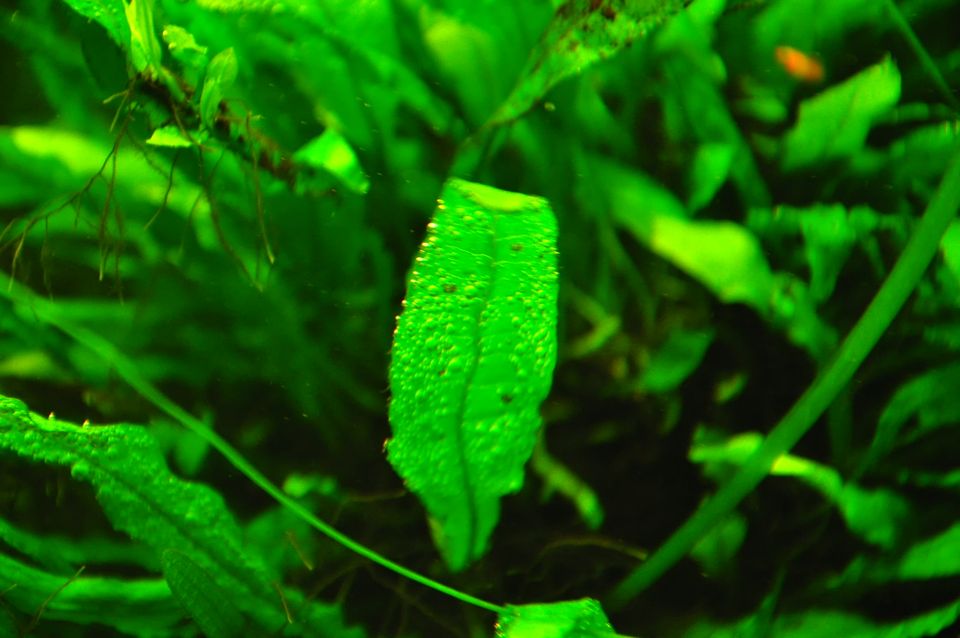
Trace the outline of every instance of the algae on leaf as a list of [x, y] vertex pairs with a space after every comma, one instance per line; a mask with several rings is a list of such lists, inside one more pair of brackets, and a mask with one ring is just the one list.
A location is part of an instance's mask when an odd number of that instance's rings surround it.
[[447, 183], [410, 277], [404, 309], [395, 334], [390, 371], [392, 397], [389, 414], [394, 436], [387, 444], [388, 459], [428, 510], [435, 541], [451, 570], [460, 570], [483, 554], [499, 515], [499, 498], [522, 487], [524, 466], [533, 450], [540, 425], [539, 406], [549, 390], [556, 358], [557, 282], [556, 224], [550, 205], [542, 199], [453, 179]]

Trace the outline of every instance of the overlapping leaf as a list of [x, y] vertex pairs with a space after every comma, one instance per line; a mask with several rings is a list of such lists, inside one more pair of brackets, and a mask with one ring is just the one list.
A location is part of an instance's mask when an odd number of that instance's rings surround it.
[[[0, 448], [37, 461], [70, 467], [73, 478], [91, 483], [97, 490], [97, 497], [113, 526], [158, 552], [174, 549], [186, 556], [214, 582], [229, 594], [233, 603], [245, 612], [248, 626], [274, 630], [288, 622], [283, 605], [271, 583], [271, 576], [260, 559], [246, 551], [242, 543], [240, 530], [219, 494], [207, 486], [180, 480], [171, 474], [153, 440], [145, 429], [130, 425], [92, 426], [83, 427], [31, 414], [21, 402], [0, 396]], [[313, 604], [301, 611], [301, 622], [289, 628], [296, 633], [306, 630], [310, 635], [353, 636], [360, 635], [345, 628], [336, 609]], [[287, 600], [302, 602], [302, 597], [291, 591]]]

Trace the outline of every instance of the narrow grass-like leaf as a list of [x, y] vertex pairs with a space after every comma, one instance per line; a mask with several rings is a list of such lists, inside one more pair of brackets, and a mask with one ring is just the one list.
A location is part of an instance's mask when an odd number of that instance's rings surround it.
[[499, 498], [522, 487], [524, 466], [534, 447], [540, 423], [539, 406], [549, 390], [556, 357], [557, 283], [556, 222], [547, 201], [455, 179], [447, 183], [410, 277], [404, 311], [400, 317], [395, 336], [390, 371], [391, 392], [390, 419], [394, 436], [387, 444], [388, 460], [427, 507], [435, 540], [451, 570], [461, 569], [483, 554], [499, 515]]
[[496, 638], [614, 638], [616, 635], [599, 602], [591, 599], [553, 603], [508, 606], [506, 612], [498, 615]]

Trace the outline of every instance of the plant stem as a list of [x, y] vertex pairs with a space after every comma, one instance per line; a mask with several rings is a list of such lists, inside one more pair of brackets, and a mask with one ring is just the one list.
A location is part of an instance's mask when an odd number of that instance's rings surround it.
[[830, 363], [822, 370], [800, 398], [769, 434], [763, 443], [735, 476], [668, 538], [649, 560], [638, 567], [614, 588], [605, 604], [612, 610], [619, 609], [657, 581], [662, 575], [685, 556], [693, 546], [762, 481], [777, 458], [790, 450], [815, 423], [849, 381], [883, 334], [911, 293], [935, 255], [941, 238], [960, 207], [960, 144], [955, 149], [938, 189], [895, 266], [860, 319], [852, 329]]
[[142, 375], [134, 362], [103, 337], [60, 316], [53, 302], [43, 299], [11, 280], [10, 285], [1, 293], [11, 300], [25, 316], [38, 319], [57, 328], [107, 362], [127, 384], [157, 408], [199, 436], [220, 453], [231, 465], [279, 503], [315, 529], [343, 547], [379, 565], [413, 581], [464, 602], [497, 614], [506, 613], [506, 608], [470, 595], [422, 575], [391, 560], [355, 541], [318, 518], [297, 501], [286, 494], [250, 463], [221, 436], [170, 399]]

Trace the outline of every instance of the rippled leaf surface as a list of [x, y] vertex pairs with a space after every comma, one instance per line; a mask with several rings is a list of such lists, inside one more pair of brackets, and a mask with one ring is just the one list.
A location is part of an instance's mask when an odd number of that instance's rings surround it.
[[498, 618], [496, 638], [613, 638], [615, 634], [599, 602], [592, 599], [584, 599], [556, 603], [507, 606], [507, 612]]
[[459, 570], [483, 554], [499, 515], [499, 498], [522, 487], [524, 466], [532, 452], [540, 424], [539, 405], [549, 391], [556, 355], [557, 285], [556, 223], [553, 213], [546, 200], [454, 179], [447, 183], [411, 273], [404, 310], [395, 334], [390, 371], [391, 390], [390, 419], [394, 435], [387, 445], [388, 459], [428, 510], [434, 539], [450, 569]]

